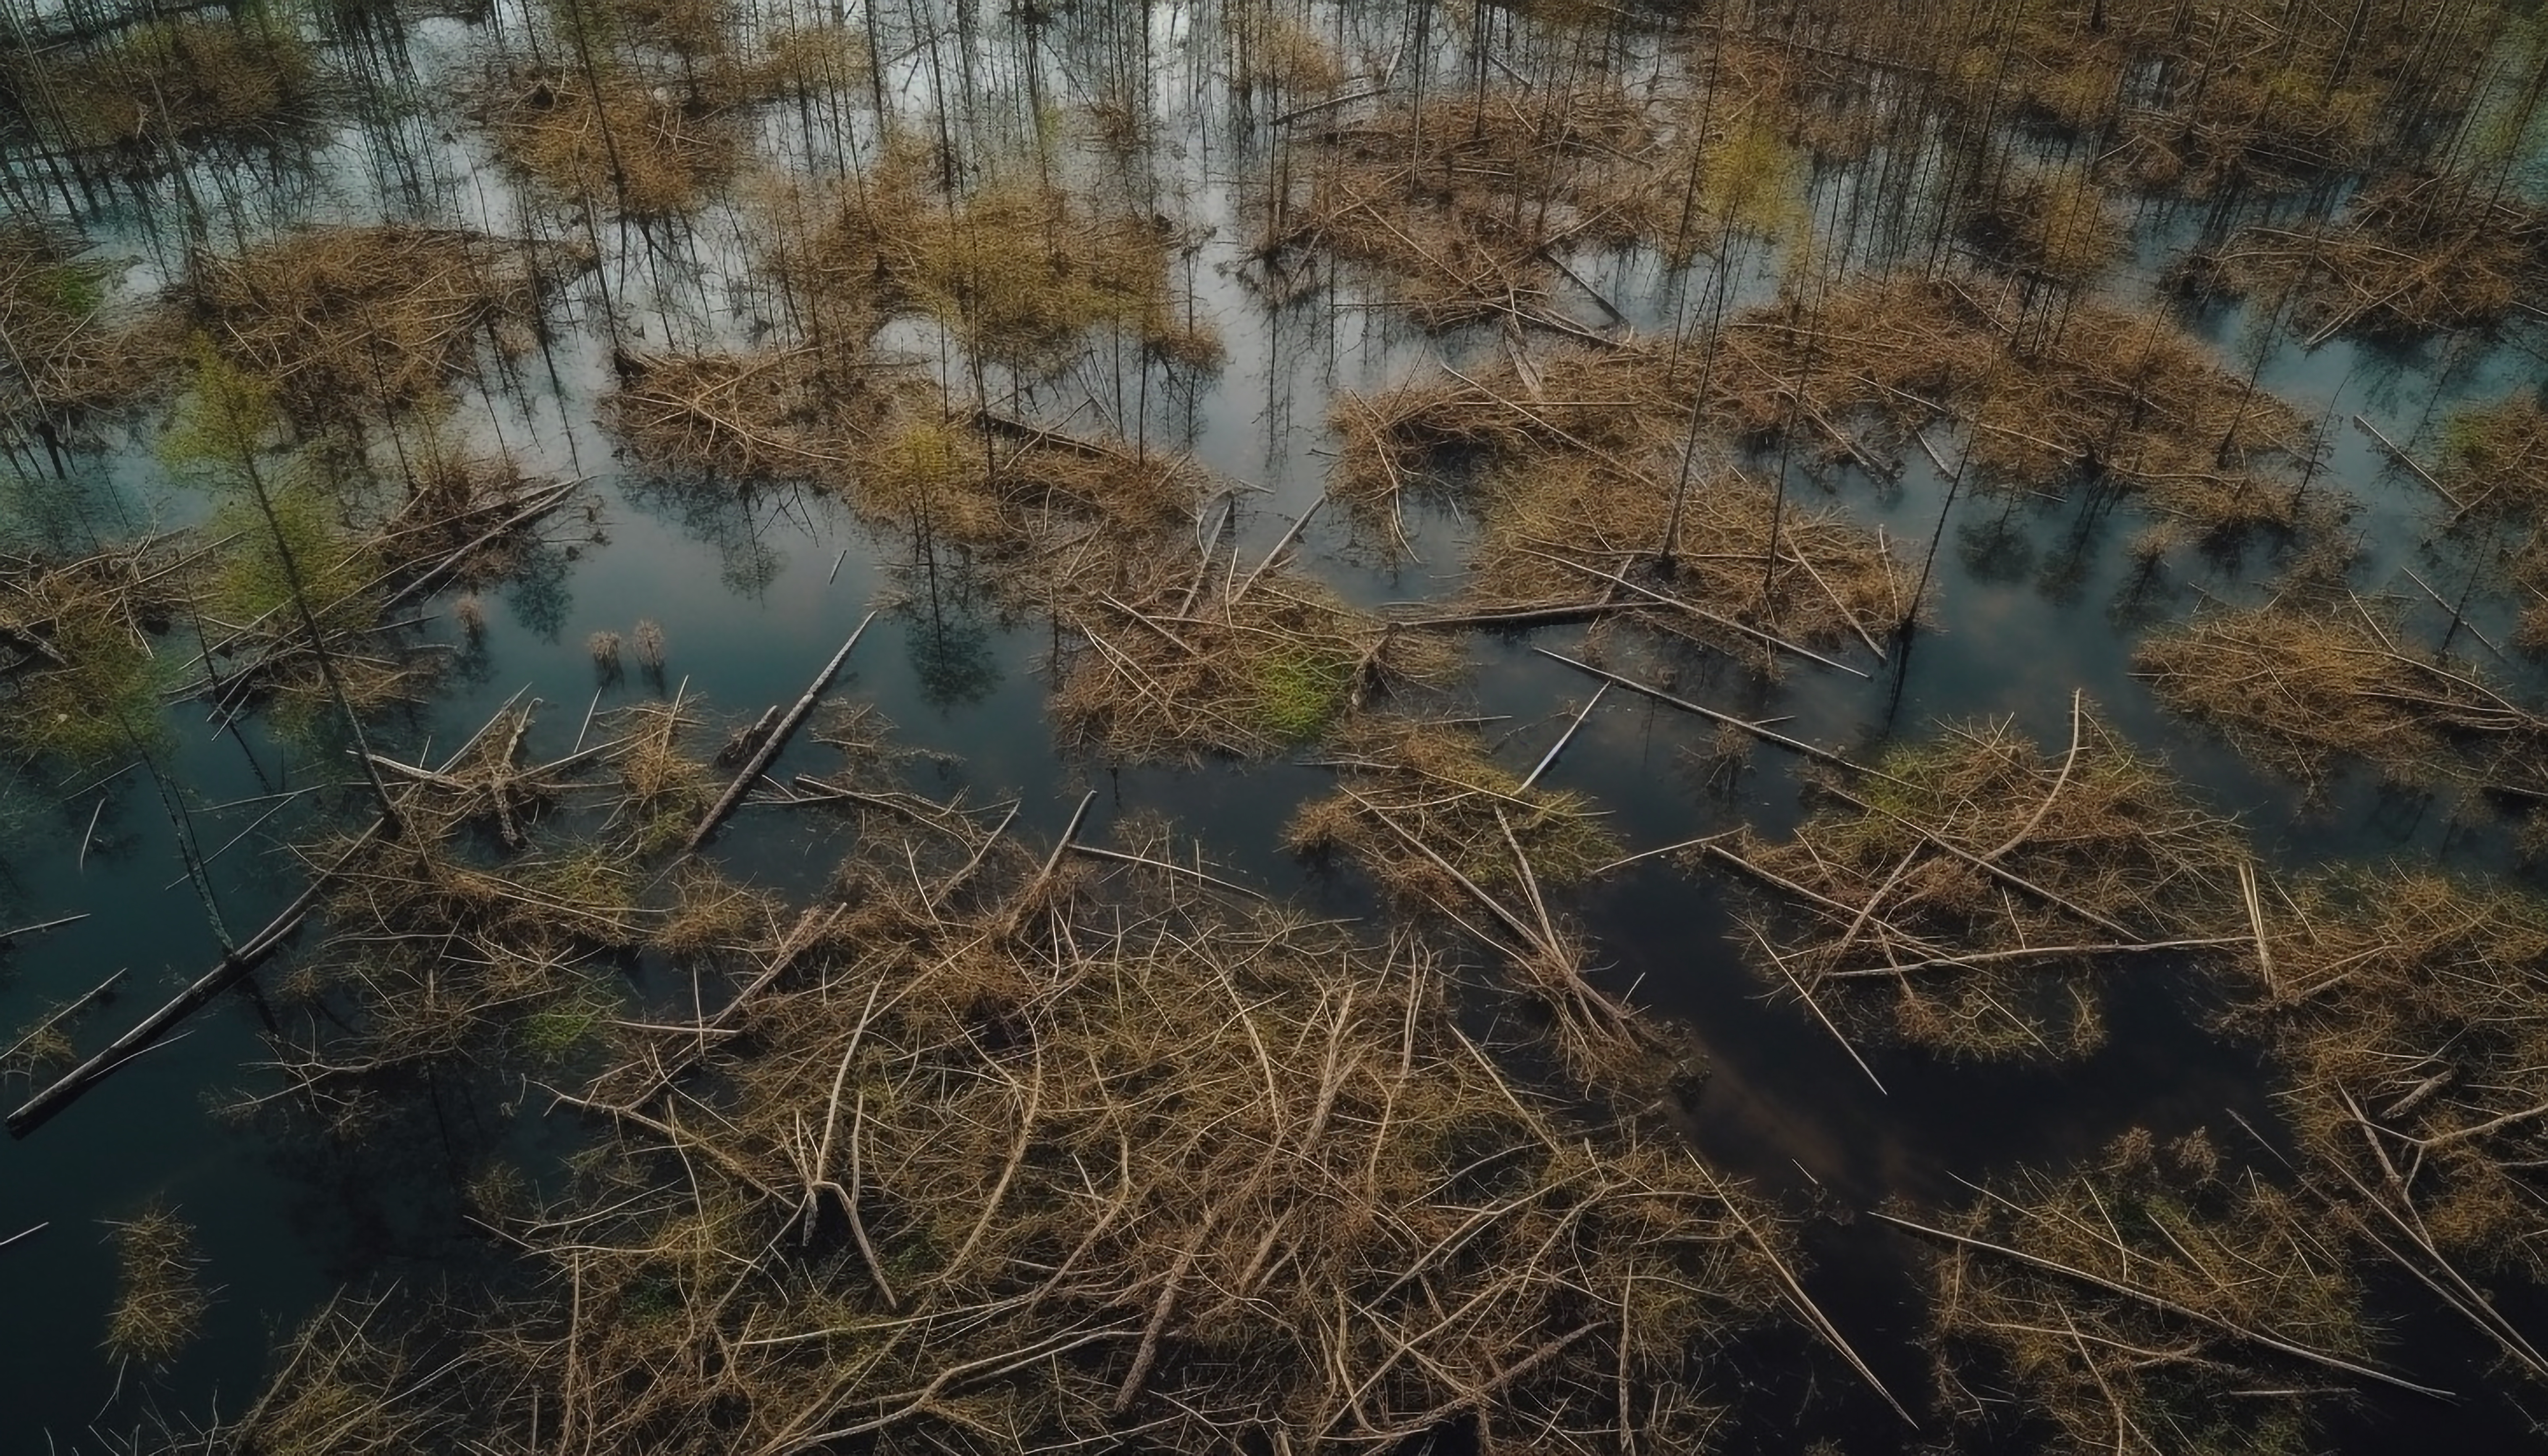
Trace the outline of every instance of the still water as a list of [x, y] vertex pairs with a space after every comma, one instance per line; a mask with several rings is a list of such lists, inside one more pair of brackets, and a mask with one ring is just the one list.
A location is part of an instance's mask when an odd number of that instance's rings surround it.
[[[352, 99], [307, 148], [126, 182], [72, 220], [115, 271], [115, 305], [137, 309], [178, 270], [190, 228], [221, 248], [306, 223], [382, 219], [586, 241], [597, 261], [552, 301], [538, 365], [466, 386], [450, 418], [471, 439], [591, 492], [515, 584], [488, 594], [482, 639], [461, 632], [446, 594], [419, 633], [450, 660], [431, 701], [374, 725], [382, 751], [422, 762], [520, 693], [541, 703], [525, 753], [546, 762], [580, 742], [589, 713], [678, 689], [732, 722], [788, 700], [867, 610], [881, 610], [832, 695], [873, 703], [934, 761], [911, 772], [922, 792], [1021, 799], [1024, 838], [1048, 843], [1085, 787], [1099, 793], [1089, 838], [1144, 809], [1171, 814], [1233, 876], [1343, 915], [1374, 909], [1362, 885], [1280, 853], [1285, 818], [1331, 779], [1312, 763], [1127, 768], [1060, 753], [1046, 716], [1055, 629], [1000, 616], [975, 569], [874, 534], [822, 493], [659, 480], [597, 421], [616, 348], [739, 346], [772, 326], [753, 211], [741, 195], [650, 228], [580, 216], [526, 192], [498, 162], [460, 97], [533, 19], [506, 10], [373, 29], [327, 47]], [[501, 1263], [453, 1191], [471, 1147], [554, 1165], [584, 1135], [534, 1087], [438, 1087], [384, 1139], [350, 1151], [267, 1108], [272, 1010], [249, 985], [187, 1023], [31, 1138], [0, 1145], [0, 1236], [43, 1226], [0, 1250], [0, 1444], [11, 1450], [113, 1451], [151, 1421], [209, 1422], [254, 1399], [275, 1340], [340, 1290], [470, 1284]], [[1810, 1217], [1811, 1286], [1897, 1391], [1923, 1390], [1922, 1318], [1900, 1239], [1853, 1216], [1889, 1198], [1955, 1204], [1994, 1172], [2085, 1156], [2127, 1128], [2211, 1129], [2243, 1159], [2270, 1164], [2278, 1119], [2258, 1048], [2206, 1031], [2215, 991], [2164, 963], [2119, 969], [2105, 1049], [2068, 1065], [1954, 1065], [1905, 1047], [1868, 1048], [1884, 1092], [1736, 957], [1737, 888], [1649, 860], [1579, 896], [1603, 982], [1683, 1024], [1706, 1079], [1675, 1116], [1706, 1157]], [[2358, 771], [2318, 801], [2159, 708], [2129, 663], [2147, 630], [2206, 601], [2252, 602], [2277, 571], [2275, 544], [2176, 549], [2149, 573], [2122, 549], [2151, 518], [2128, 500], [1962, 491], [1917, 450], [1896, 481], [1793, 463], [1786, 487], [1915, 550], [1943, 528], [1927, 625], [1863, 678], [1800, 666], [1773, 684], [1726, 663], [1691, 662], [1677, 690], [1856, 757], [1939, 723], [2002, 716], [2056, 749], [2079, 689], [2127, 741], [2166, 761], [2277, 865], [2407, 857], [2492, 873], [2511, 869], [2510, 830], [2488, 804], [2388, 788]], [[1184, 279], [1228, 350], [1218, 374], [1181, 389], [1135, 358], [1094, 358], [1023, 399], [1040, 419], [1105, 414], [1241, 484], [1240, 556], [1266, 551], [1325, 493], [1331, 402], [1496, 354], [1500, 330], [1423, 334], [1394, 316], [1384, 287], [1349, 276], [1308, 306], [1276, 304], [1250, 283], [1246, 179], [1266, 137], [1229, 119], [1206, 17], [1160, 6], [1142, 43], [1144, 106], [1169, 120], [1143, 173], [1111, 183], [1197, 230]], [[327, 749], [180, 704], [160, 774], [21, 772], [9, 787], [0, 918], [14, 925], [84, 915], [0, 952], [0, 1027], [16, 1027], [124, 966], [123, 990], [77, 1033], [85, 1049], [140, 1016], [221, 956], [164, 804], [180, 804], [225, 925], [244, 936], [306, 881], [291, 846], [345, 809], [344, 771]], [[2343, 336], [2307, 348], [2238, 304], [2183, 308], [2183, 318], [2236, 368], [2269, 332], [2257, 386], [2325, 425], [2315, 480], [2352, 500], [2364, 593], [2396, 596], [2428, 644], [2450, 621], [2404, 574], [2470, 571], [2434, 545], [2434, 501], [2351, 417], [2416, 450], [2454, 408], [2537, 383], [2542, 357], [2537, 322], [2398, 346]], [[1553, 772], [1603, 805], [1630, 850], [1657, 848], [1743, 821], [1774, 835], [1801, 814], [1793, 766], [1763, 751], [1730, 782], [1709, 776], [1705, 724], [1613, 691]], [[889, 56], [877, 91], [916, 117], [946, 110], [987, 136], [1120, 95], [1123, 34], [1087, 17], [1046, 28], [980, 18]], [[117, 1369], [100, 1348], [116, 1279], [107, 1227], [157, 1202], [192, 1222], [214, 1299], [202, 1338], [167, 1370]], [[1447, 600], [1460, 591], [1470, 519], [1440, 500], [1412, 508], [1400, 560], [1327, 511], [1305, 533], [1302, 567], [1359, 605]], [[1469, 690], [1504, 765], [1526, 772], [1593, 686], [1533, 649], [1576, 652], [1583, 628], [1472, 637]], [[13, 502], [75, 501], [98, 535], [199, 518], [205, 503], [168, 479], [139, 420], [75, 453], [64, 481], [22, 461]], [[842, 853], [838, 824], [804, 809], [749, 805], [712, 852], [732, 872], [807, 895]], [[1582, 249], [1570, 260], [1646, 332], [1668, 332], [1719, 279], [1640, 252]], [[2346, 1451], [2430, 1449], [2442, 1419], [2474, 1450], [2522, 1428], [2506, 1398], [2480, 1394], [2443, 1413], [2372, 1401], [2332, 1432]], [[841, 102], [842, 124], [775, 105], [754, 122], [782, 166], [850, 166], [875, 145], [872, 117]], [[2201, 212], [2152, 201], [2132, 213], [2133, 257], [2097, 286], [2119, 300], [2159, 298], [2163, 268], [2208, 226]], [[2470, 1391], [2485, 1351], [2397, 1291], [2404, 1366]], [[665, 671], [597, 683], [587, 638], [661, 623]], [[1849, 1394], [1798, 1417], [1872, 1452], [1916, 1442]], [[1871, 160], [1813, 173], [1805, 205], [1855, 234]], [[1796, 1355], [1769, 1341], [1747, 1437], [1774, 1449]], [[1763, 245], [1725, 261], [1738, 309], [1774, 291], [1782, 253]], [[2480, 592], [2469, 619], [2501, 643], [2516, 603]], [[916, 357], [948, 357], [935, 330], [905, 323], [891, 337]], [[1397, 11], [1356, 20], [1372, 42], [1408, 43]], [[800, 741], [771, 774], [821, 768], [823, 751]], [[2519, 660], [2490, 665], [2530, 690], [2538, 675]], [[1663, 67], [1633, 41], [1625, 64]]]

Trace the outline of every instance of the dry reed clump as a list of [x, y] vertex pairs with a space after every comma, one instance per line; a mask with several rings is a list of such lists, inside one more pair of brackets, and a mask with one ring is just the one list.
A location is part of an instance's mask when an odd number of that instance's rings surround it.
[[1387, 271], [1396, 295], [1422, 324], [1436, 328], [1504, 315], [1547, 316], [1563, 275], [1553, 250], [1572, 244], [1629, 240], [1651, 229], [1648, 170], [1640, 160], [1656, 143], [1646, 104], [1611, 85], [1541, 94], [1503, 89], [1469, 97], [1391, 105], [1369, 120], [1329, 124], [1301, 135], [1319, 149], [1305, 165], [1287, 148], [1277, 154], [1257, 256], [1278, 272], [1307, 257], [1330, 254]]
[[316, 56], [288, 18], [262, 5], [243, 5], [224, 21], [188, 15], [116, 27], [68, 54], [12, 47], [0, 53], [0, 85], [27, 103], [13, 110], [43, 142], [70, 152], [110, 148], [147, 155], [156, 146], [279, 140], [316, 120], [323, 85]]
[[[507, 1227], [547, 1278], [538, 1294], [487, 1318], [436, 1394], [370, 1390], [385, 1421], [424, 1412], [424, 1444], [515, 1454], [571, 1444], [664, 1452], [1046, 1450], [1099, 1438], [1126, 1451], [1386, 1447], [1457, 1425], [1520, 1434], [1545, 1451], [1702, 1450], [1717, 1413], [1698, 1391], [1705, 1346], [1764, 1317], [1785, 1289], [1780, 1232], [1764, 1209], [1681, 1149], [1624, 1127], [1590, 1129], [1505, 1078], [1455, 1027], [1439, 962], [1404, 941], [1373, 948], [1283, 910], [1232, 908], [1146, 839], [1110, 881], [1067, 885], [969, 817], [953, 813], [849, 866], [842, 902], [814, 906], [729, 1004], [693, 1033], [646, 1029], [630, 1062], [577, 1101], [619, 1132], [571, 1205]], [[246, 1430], [287, 1418], [334, 1378], [332, 1363], [294, 1364]], [[683, 1196], [646, 1196], [671, 1174]]]
[[1309, 858], [1348, 855], [1401, 908], [1443, 917], [1505, 956], [1519, 991], [1548, 1011], [1551, 1042], [1563, 1065], [1585, 1083], [1617, 1091], [1650, 1089], [1672, 1073], [1672, 1058], [1658, 1030], [1586, 978], [1588, 951], [1579, 931], [1550, 908], [1546, 891], [1580, 883], [1616, 857], [1617, 846], [1590, 801], [1575, 793], [1528, 785], [1494, 763], [1474, 733], [1438, 724], [1378, 717], [1357, 721], [1337, 737], [1328, 765], [1347, 775], [1337, 794], [1302, 804], [1284, 830], [1287, 849]]
[[2506, 569], [2520, 612], [2511, 641], [2522, 651], [2535, 655], [2548, 650], [2548, 533], [2540, 528], [2548, 511], [2548, 411], [2535, 397], [2516, 393], [2494, 404], [2459, 411], [2443, 421], [2440, 455], [2433, 477], [2455, 507], [2450, 524], [2474, 523], [2517, 531], [2520, 537], [2508, 553]]
[[546, 265], [529, 246], [460, 229], [388, 225], [319, 227], [300, 229], [231, 257], [204, 257], [182, 294], [186, 318], [228, 361], [268, 381], [278, 405], [304, 431], [412, 411], [442, 399], [451, 384], [468, 375], [483, 344], [509, 356], [530, 348]]
[[1458, 652], [1443, 640], [1401, 630], [1349, 606], [1322, 585], [1278, 563], [1291, 544], [1289, 535], [1271, 554], [1248, 562], [1219, 544], [1180, 555], [1126, 549], [1113, 553], [1111, 581], [1086, 568], [1056, 574], [1051, 601], [1058, 623], [1077, 640], [1053, 691], [1051, 709], [1062, 740], [1122, 762], [1191, 760], [1207, 755], [1253, 758], [1279, 754], [1319, 738], [1350, 713], [1395, 694], [1446, 684], [1462, 667]]
[[130, 1220], [112, 1224], [119, 1272], [117, 1298], [109, 1314], [106, 1346], [113, 1358], [159, 1365], [173, 1357], [197, 1336], [212, 1299], [198, 1278], [202, 1261], [195, 1249], [193, 1228], [169, 1210], [154, 1204]]
[[1301, 104], [1337, 92], [1349, 74], [1346, 60], [1329, 42], [1302, 20], [1279, 12], [1274, 4], [1241, 2], [1228, 6], [1224, 22], [1230, 50], [1231, 82], [1241, 99], [1266, 90], [1275, 106]]
[[1172, 284], [1172, 263], [1186, 240], [1170, 219], [1100, 206], [1053, 181], [1037, 158], [998, 159], [960, 196], [928, 148], [897, 133], [864, 176], [829, 193], [794, 200], [793, 213], [813, 218], [804, 245], [774, 263], [786, 283], [808, 302], [831, 339], [862, 338], [885, 318], [931, 318], [977, 357], [1027, 377], [1050, 372], [1077, 356], [1090, 333], [1107, 328], [1164, 361], [1202, 371], [1219, 368], [1222, 345], [1191, 297]]
[[69, 561], [37, 556], [0, 555], [0, 744], [23, 758], [54, 757], [76, 764], [94, 763], [123, 752], [158, 731], [159, 692], [169, 679], [155, 644], [202, 599], [209, 582], [208, 547], [182, 534], [158, 535]]
[[[643, 790], [685, 801], [689, 797], [643, 779], [632, 764], [673, 754], [648, 733], [657, 721], [679, 722], [679, 706], [632, 709], [623, 737], [579, 748], [546, 764], [524, 760], [534, 708], [507, 705], [439, 764], [410, 764], [375, 753], [372, 762], [399, 806], [397, 835], [370, 834], [321, 849], [329, 936], [296, 965], [280, 989], [304, 1014], [295, 1030], [276, 1034], [277, 1062], [291, 1090], [323, 1111], [340, 1134], [357, 1134], [380, 1109], [383, 1091], [442, 1064], [558, 1068], [598, 1053], [621, 995], [614, 960], [650, 943], [660, 925], [682, 920], [685, 955], [699, 951], [710, 888], [682, 881], [669, 908], [649, 902], [640, 878], [645, 838]], [[558, 833], [543, 822], [573, 799], [592, 805]], [[650, 765], [661, 778], [678, 774], [677, 767]], [[617, 761], [617, 780], [598, 772]], [[594, 825], [601, 803], [615, 813]]]
[[673, 475], [748, 484], [776, 481], [807, 481], [846, 491], [856, 479], [865, 444], [893, 415], [896, 395], [920, 384], [860, 355], [841, 367], [830, 352], [800, 347], [746, 353], [629, 356], [606, 406], [610, 425], [644, 466]]
[[[2105, 167], [2135, 185], [2209, 194], [2240, 185], [2279, 185], [2363, 167], [2389, 141], [2463, 101], [2487, 46], [2490, 6], [2469, 7], [2447, 17], [2410, 8], [2360, 10], [2296, 25], [2280, 6], [2239, 0], [2200, 7], [2120, 6], [2085, 0], [2004, 7], [1965, 1], [1895, 20], [1910, 54], [1930, 54], [1948, 94], [1967, 114], [1992, 118], [2012, 116], [2069, 133], [2097, 133]], [[2435, 46], [2447, 20], [2458, 42]]]
[[1993, 187], [1987, 196], [1968, 200], [1961, 225], [1964, 235], [1993, 266], [2067, 286], [2083, 285], [2126, 254], [2128, 231], [2085, 166], [2065, 170], [2031, 168]]
[[2429, 869], [2402, 866], [2337, 868], [2266, 886], [2257, 903], [2263, 994], [2235, 1020], [2266, 1036], [2290, 1077], [2284, 1100], [2304, 1144], [2386, 1253], [2450, 1279], [2448, 1259], [2536, 1279], [2548, 1275], [2548, 1218], [2542, 1218], [2536, 1170], [2548, 1156], [2548, 905], [2526, 890], [2473, 884]]
[[2135, 669], [2167, 708], [2215, 725], [2244, 752], [2317, 787], [2343, 759], [2362, 759], [2397, 780], [2412, 782], [2456, 778], [2534, 791], [2548, 776], [2539, 755], [2548, 742], [2548, 721], [2506, 698], [2466, 663], [2411, 651], [2394, 608], [2348, 596], [2326, 600], [2279, 598], [2261, 607], [2205, 609], [2181, 626], [2153, 636], [2135, 654]]
[[0, 223], [0, 418], [20, 437], [50, 427], [57, 412], [100, 404], [128, 392], [130, 372], [100, 318], [107, 269], [80, 259], [77, 239], [26, 222]]
[[1779, 501], [1769, 485], [1736, 470], [1710, 470], [1680, 486], [1671, 459], [1651, 453], [1643, 470], [1615, 456], [1571, 452], [1551, 458], [1515, 460], [1489, 474], [1483, 489], [1484, 519], [1463, 599], [1450, 609], [1488, 623], [1578, 610], [1604, 617], [1623, 615], [1647, 627], [1703, 643], [1771, 673], [1797, 647], [1839, 650], [1863, 644], [1881, 657], [1876, 637], [1898, 627], [1908, 610], [1915, 573], [1840, 510]]
[[1394, 530], [1407, 494], [1464, 483], [1483, 519], [1466, 599], [1429, 621], [1439, 625], [1481, 625], [1625, 613], [1650, 626], [1693, 638], [1765, 667], [1798, 646], [1869, 645], [1908, 611], [1912, 573], [1839, 513], [1780, 502], [1771, 489], [1746, 475], [1724, 469], [1682, 470], [1696, 360], [1685, 361], [1691, 383], [1679, 387], [1667, 358], [1655, 348], [1566, 349], [1539, 358], [1515, 346], [1502, 362], [1445, 380], [1411, 383], [1373, 399], [1345, 394], [1329, 418], [1341, 445], [1328, 490], [1361, 519]]
[[729, 109], [708, 99], [673, 97], [665, 87], [617, 67], [597, 67], [589, 72], [555, 69], [505, 76], [493, 85], [481, 104], [483, 117], [504, 161], [562, 199], [582, 206], [608, 199], [625, 216], [642, 219], [677, 216], [693, 210], [741, 165], [742, 150]]
[[2155, 313], [2135, 313], [2092, 301], [2076, 302], [2048, 325], [2028, 323], [1955, 280], [1889, 276], [1843, 284], [1811, 312], [1796, 298], [1738, 319], [1728, 331], [1714, 373], [1721, 395], [1708, 403], [1721, 422], [1755, 438], [1811, 423], [1822, 436], [1839, 438], [1838, 422], [1866, 415], [1898, 438], [1944, 416], [1967, 427], [1969, 462], [1984, 482], [2033, 490], [2109, 477], [2157, 507], [2217, 531], [2301, 524], [2299, 490], [2278, 468], [2313, 449], [2308, 424], [2290, 406], [2222, 369], [2203, 343]]
[[2178, 784], [2074, 701], [2071, 747], [2050, 757], [2004, 722], [1957, 730], [1889, 752], [1876, 768], [1851, 775], [1828, 772], [1815, 785], [1828, 800], [1784, 842], [1765, 843], [1746, 830], [1692, 854], [1733, 864], [1774, 891], [1786, 912], [1750, 927], [1762, 975], [1794, 995], [1846, 1044], [1845, 1028], [1885, 1028], [1905, 1042], [1951, 1055], [1989, 1058], [2080, 1055], [2102, 1045], [2106, 1032], [2096, 985], [2126, 957], [2155, 951], [2230, 944], [2237, 938], [2215, 932], [2236, 900], [2243, 850], [2231, 824], [2191, 807]]
[[2109, 1145], [2100, 1163], [2065, 1174], [2020, 1172], [1930, 1231], [1940, 1244], [1931, 1331], [1942, 1403], [1955, 1420], [1981, 1433], [2026, 1438], [2028, 1449], [2065, 1455], [2124, 1450], [2293, 1456], [2320, 1448], [2309, 1432], [2314, 1405], [2367, 1373], [2375, 1331], [2363, 1313], [2348, 1251], [2308, 1200], [2224, 1168], [2222, 1156], [2200, 1131], [2166, 1143], [2138, 1129]]
[[2439, 174], [2387, 179], [2356, 195], [2340, 223], [2320, 233], [2262, 227], [2243, 228], [2216, 252], [2194, 260], [2194, 277], [2250, 295], [2270, 296], [2288, 292], [2298, 301], [2295, 322], [2312, 345], [2349, 329], [2394, 333], [2498, 324], [2524, 297], [2539, 298], [2548, 286], [2548, 209], [2493, 191], [2467, 175]]

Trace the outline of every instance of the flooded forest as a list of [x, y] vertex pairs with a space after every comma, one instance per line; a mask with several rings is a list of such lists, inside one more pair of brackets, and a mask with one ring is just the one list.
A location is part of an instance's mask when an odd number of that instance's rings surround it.
[[0, 0], [0, 1446], [69, 1456], [1562, 1453], [2378, 1453], [2525, 1448], [2548, 1422], [2548, 6], [2523, 0]]

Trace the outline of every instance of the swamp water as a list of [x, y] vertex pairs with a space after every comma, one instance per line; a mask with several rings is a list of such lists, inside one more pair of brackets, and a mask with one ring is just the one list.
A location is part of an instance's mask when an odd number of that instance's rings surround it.
[[[2543, 1231], [2520, 996], [2368, 1071], [2323, 1042], [2346, 973], [2329, 909], [2407, 900], [2416, 869], [2527, 894], [2542, 682], [2520, 646], [2535, 504], [2487, 514], [2453, 467], [2470, 410], [2537, 399], [2548, 230], [2483, 318], [2393, 317], [2405, 282], [2345, 301], [2321, 274], [2236, 281], [2240, 248], [2338, 237], [2359, 200], [2400, 176], [2452, 179], [2538, 228], [2541, 35], [2517, 7], [2444, 6], [2420, 21], [2306, 12], [2269, 65], [2218, 5], [2176, 29], [2105, 6], [1945, 12], [1913, 37], [1848, 9], [1631, 15], [1607, 7], [11, 9], [7, 927], [0, 1036], [129, 969], [0, 1077], [14, 1106], [209, 969], [335, 863], [343, 896], [213, 1004], [0, 1152], [10, 1449], [2501, 1449], [2530, 1438]], [[2171, 713], [2136, 655], [2203, 614], [2297, 602], [2451, 679], [2373, 686], [2436, 721], [2428, 749], [2404, 734], [2296, 747], [2293, 724]], [[1269, 1159], [1234, 1173], [1209, 1147], [1110, 1196], [1123, 1129], [1177, 1136], [1176, 1050], [1129, 1049], [1109, 1015], [1179, 1029], [1180, 952], [1296, 1038], [1263, 1057], [1267, 1102], [1223, 1109]], [[1504, 1248], [1407, 1306], [1366, 1248], [1300, 1229], [1370, 1211], [1307, 1184], [1404, 1156], [1406, 1257]], [[859, 643], [759, 785], [695, 860], [680, 844], [752, 752], [720, 748]], [[421, 770], [383, 784], [436, 869], [354, 860], [378, 798], [355, 754]], [[1455, 1104], [1412, 1153], [1387, 1131], [1419, 1086], [1525, 1096], [1519, 1124]], [[1573, 1128], [1616, 1162], [1534, 1162], [1541, 1184], [1498, 1182], [1512, 1127]], [[2508, 950], [2435, 939], [2433, 974], [2548, 975], [2507, 908]], [[1092, 1251], [1078, 1323], [982, 1327]], [[877, 998], [986, 960], [858, 1062]], [[2029, 838], [2092, 792], [2116, 794], [2092, 862]], [[2160, 856], [2131, 828], [2175, 812], [2124, 760], [2138, 753], [2205, 821]], [[1259, 893], [1385, 955], [1262, 939]], [[178, 1256], [165, 1343], [135, 1332], [151, 1251]], [[2026, 75], [2115, 72], [2118, 111], [2063, 103]], [[64, 697], [79, 652], [146, 651], [146, 666]], [[2271, 77], [2245, 135], [2197, 96]], [[2239, 1267], [2269, 1292], [2230, 1301], [2170, 1261]], [[43, 574], [103, 555], [138, 555], [66, 597]], [[1845, 766], [1691, 715], [1658, 693], [1758, 723]], [[767, 1261], [733, 1304], [705, 1302], [717, 1261]], [[1086, 1056], [1093, 1080], [1047, 1100], [1046, 1052]], [[2340, 1152], [2320, 1103], [2379, 1098]], [[739, 986], [786, 998], [766, 1019], [718, 1023]], [[294, 580], [324, 617], [325, 657], [307, 652]], [[1362, 1362], [1323, 1395], [1300, 1352]], [[1904, 779], [1993, 785], [1943, 808]], [[1404, 1012], [1364, 1047], [1356, 998]], [[806, 908], [846, 903], [852, 929], [823, 940]]]

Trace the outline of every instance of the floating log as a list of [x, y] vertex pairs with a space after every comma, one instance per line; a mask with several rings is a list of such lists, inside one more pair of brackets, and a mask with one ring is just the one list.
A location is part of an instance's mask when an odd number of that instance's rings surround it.
[[682, 848], [682, 855], [694, 854], [733, 811], [795, 733], [839, 672], [876, 613], [869, 611], [783, 718], [771, 730], [736, 778], [704, 816]]
[[377, 838], [387, 821], [381, 818], [272, 920], [170, 1002], [8, 1115], [6, 1125], [10, 1138], [22, 1140], [224, 990], [254, 969], [285, 941], [322, 896], [339, 869]]

